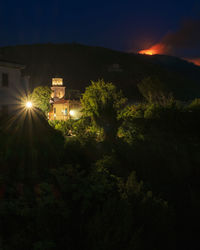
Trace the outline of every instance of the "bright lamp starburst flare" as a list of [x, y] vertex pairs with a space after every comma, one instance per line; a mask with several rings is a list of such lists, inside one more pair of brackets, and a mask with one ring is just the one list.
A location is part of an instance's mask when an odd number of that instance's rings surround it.
[[26, 103], [26, 107], [27, 109], [31, 109], [33, 106], [33, 105], [31, 101], [27, 101]]

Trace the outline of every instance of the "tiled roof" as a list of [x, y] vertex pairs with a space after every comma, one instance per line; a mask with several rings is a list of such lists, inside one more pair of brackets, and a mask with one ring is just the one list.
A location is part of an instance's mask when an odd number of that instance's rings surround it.
[[25, 67], [26, 66], [19, 63], [12, 61], [5, 60], [1, 58], [0, 59], [0, 66], [10, 67], [13, 68], [17, 68], [24, 69]]
[[68, 100], [63, 99], [59, 100], [53, 103], [56, 104], [64, 104], [69, 102], [69, 100]]

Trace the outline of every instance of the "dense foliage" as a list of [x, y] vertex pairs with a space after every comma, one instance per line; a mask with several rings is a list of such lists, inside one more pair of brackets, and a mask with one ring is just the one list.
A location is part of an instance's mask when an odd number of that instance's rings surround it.
[[[199, 183], [200, 173], [199, 169], [200, 159], [200, 101], [196, 100], [186, 105], [171, 99], [166, 103], [153, 102], [127, 106], [118, 112], [112, 110], [116, 120], [121, 119], [114, 144], [103, 136], [102, 125], [97, 127], [89, 117], [82, 117], [79, 121], [51, 122], [51, 127], [38, 110], [30, 110], [25, 112], [16, 120], [12, 117], [5, 119], [1, 118], [0, 131], [0, 249], [11, 250], [40, 250], [62, 249], [81, 250], [119, 250], [123, 249], [132, 250], [199, 249], [199, 226], [200, 190]], [[110, 84], [100, 83], [112, 89], [108, 97], [112, 98], [113, 88]], [[104, 118], [103, 114], [99, 112], [99, 117]], [[101, 87], [97, 92], [103, 93]], [[102, 98], [97, 106], [102, 104]]]
[[46, 86], [41, 86], [34, 88], [34, 89], [31, 95], [30, 94], [30, 99], [31, 99], [35, 107], [39, 108], [41, 110], [47, 115], [48, 111], [49, 113], [50, 105], [51, 91], [50, 87]]
[[148, 103], [157, 103], [164, 104], [164, 105], [168, 103], [171, 98], [172, 100], [172, 95], [167, 88], [159, 78], [153, 77], [146, 77], [148, 78], [144, 78], [138, 85], [138, 88], [141, 93]]
[[124, 98], [121, 91], [118, 92], [115, 86], [111, 83], [105, 83], [103, 79], [96, 82], [92, 82], [90, 86], [86, 88], [86, 90], [82, 97], [81, 102], [83, 107], [82, 112], [84, 117], [90, 117], [94, 125], [98, 127], [103, 129], [105, 140], [115, 138], [117, 133], [118, 128], [120, 124], [119, 122], [118, 115], [124, 106], [126, 102], [126, 98]]

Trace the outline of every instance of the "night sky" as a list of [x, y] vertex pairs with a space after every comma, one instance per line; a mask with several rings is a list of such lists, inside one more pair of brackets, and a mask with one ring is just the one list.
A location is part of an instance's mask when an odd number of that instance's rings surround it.
[[192, 18], [198, 18], [200, 11], [200, 1], [190, 0], [165, 0], [141, 0], [135, 1], [131, 0], [105, 1], [107, 0], [97, 1], [88, 1], [44, 0], [37, 0], [33, 1], [25, 0], [0, 0], [0, 46], [4, 46], [20, 44], [45, 43], [56, 43], [75, 42], [88, 45], [101, 46], [114, 49], [126, 51], [136, 51], [147, 47], [159, 41], [168, 32], [175, 32], [180, 26], [182, 21]]

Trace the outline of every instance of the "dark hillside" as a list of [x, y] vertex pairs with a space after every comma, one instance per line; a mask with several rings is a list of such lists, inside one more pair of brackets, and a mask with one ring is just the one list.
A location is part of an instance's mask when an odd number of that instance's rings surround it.
[[[111, 50], [99, 47], [92, 47], [76, 44], [37, 44], [33, 45], [24, 45], [0, 48], [0, 53], [2, 57], [11, 60], [19, 61], [27, 66], [24, 73], [31, 76], [31, 86], [33, 88], [39, 85], [50, 85], [52, 77], [57, 76], [63, 77], [66, 86], [71, 89], [80, 89], [82, 92], [86, 86], [90, 83], [90, 80], [96, 80], [103, 77], [106, 81], [111, 81], [116, 85], [123, 90], [124, 94], [131, 99], [137, 99], [141, 96], [138, 92], [137, 85], [142, 79], [148, 76], [154, 76], [158, 77], [165, 83], [169, 90], [173, 92], [176, 97], [184, 99], [191, 99], [200, 95], [200, 68], [192, 64], [178, 58], [158, 55], [153, 56], [149, 56], [125, 53]], [[117, 63], [120, 66], [112, 66]]]

